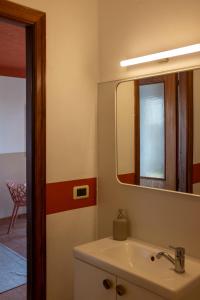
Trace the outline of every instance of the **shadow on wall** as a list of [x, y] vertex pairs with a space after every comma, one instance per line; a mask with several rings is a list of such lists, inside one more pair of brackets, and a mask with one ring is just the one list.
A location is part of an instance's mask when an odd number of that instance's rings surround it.
[[[5, 218], [9, 216], [11, 216], [13, 208], [13, 202], [10, 196], [8, 189], [6, 185], [6, 181], [11, 180], [18, 182], [25, 182], [26, 180], [26, 157], [25, 153], [10, 153], [8, 154], [0, 154], [0, 167], [1, 165], [0, 172], [0, 218]], [[25, 208], [20, 208], [22, 209], [19, 211], [19, 215], [21, 213], [25, 213]]]

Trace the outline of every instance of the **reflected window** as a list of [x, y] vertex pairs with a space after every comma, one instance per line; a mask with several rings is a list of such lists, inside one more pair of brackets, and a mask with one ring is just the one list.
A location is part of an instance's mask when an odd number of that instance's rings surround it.
[[165, 121], [164, 114], [165, 116], [164, 97], [164, 83], [156, 83], [154, 84], [140, 85], [139, 89], [140, 120], [140, 176], [149, 178], [165, 179]]

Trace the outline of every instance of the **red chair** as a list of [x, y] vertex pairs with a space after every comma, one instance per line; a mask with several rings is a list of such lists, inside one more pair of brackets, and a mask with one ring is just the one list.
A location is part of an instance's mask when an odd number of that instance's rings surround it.
[[20, 206], [21, 207], [26, 206], [26, 183], [18, 183], [12, 182], [8, 182], [6, 183], [12, 199], [14, 203], [14, 207], [13, 210], [12, 215], [7, 233], [9, 234], [12, 227], [14, 227], [15, 222], [17, 217], [17, 214]]

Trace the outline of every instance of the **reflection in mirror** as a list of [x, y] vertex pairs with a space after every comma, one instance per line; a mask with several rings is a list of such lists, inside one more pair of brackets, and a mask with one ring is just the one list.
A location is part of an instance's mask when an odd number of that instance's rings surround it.
[[117, 175], [119, 180], [123, 183], [164, 189], [182, 192], [200, 194], [200, 140], [199, 136], [200, 120], [200, 69], [136, 80], [121, 82], [117, 87], [116, 112], [116, 119]]

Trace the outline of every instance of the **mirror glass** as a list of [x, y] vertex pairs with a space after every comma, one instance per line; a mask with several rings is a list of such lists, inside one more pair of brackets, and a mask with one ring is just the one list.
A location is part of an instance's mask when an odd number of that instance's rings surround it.
[[117, 88], [116, 107], [116, 130], [117, 164], [117, 176], [120, 182], [128, 184], [157, 188], [188, 193], [192, 193], [200, 195], [200, 69], [156, 76], [142, 79], [124, 81], [118, 84]]

